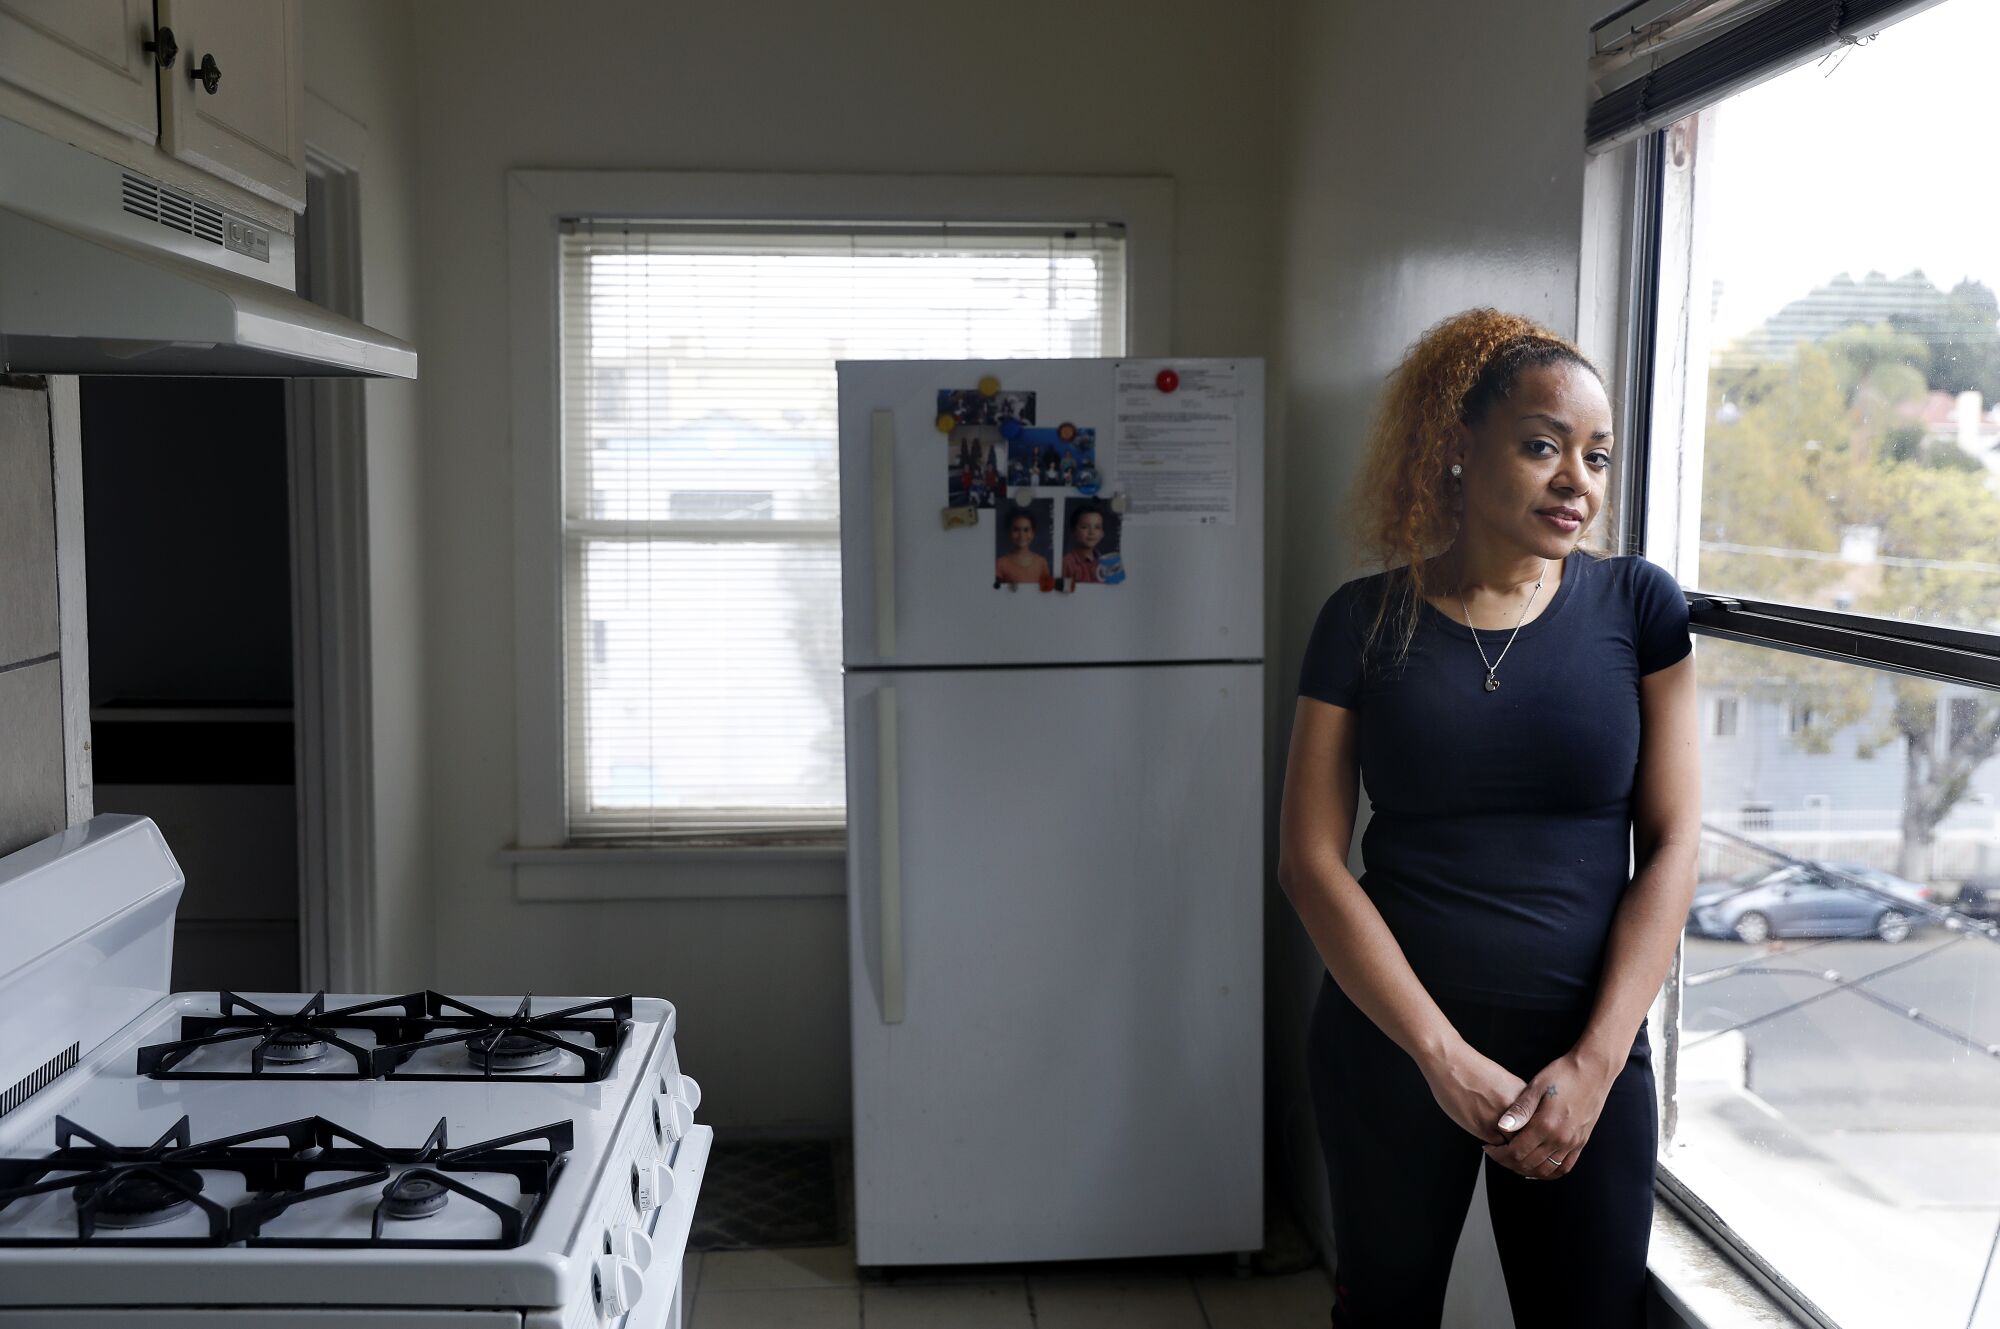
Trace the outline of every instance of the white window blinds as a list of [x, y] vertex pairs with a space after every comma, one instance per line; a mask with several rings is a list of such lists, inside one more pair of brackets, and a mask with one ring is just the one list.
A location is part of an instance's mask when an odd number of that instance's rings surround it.
[[1126, 349], [1123, 228], [1101, 225], [775, 225], [598, 221], [567, 224], [560, 239], [567, 797], [572, 840], [838, 835], [844, 820], [835, 360], [839, 359], [1118, 356]]

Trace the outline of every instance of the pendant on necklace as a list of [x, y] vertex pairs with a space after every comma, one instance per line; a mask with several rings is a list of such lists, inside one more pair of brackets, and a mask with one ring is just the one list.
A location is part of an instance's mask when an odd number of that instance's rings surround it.
[[1490, 672], [1485, 681], [1484, 687], [1486, 691], [1490, 692], [1496, 690], [1499, 686], [1497, 680]]

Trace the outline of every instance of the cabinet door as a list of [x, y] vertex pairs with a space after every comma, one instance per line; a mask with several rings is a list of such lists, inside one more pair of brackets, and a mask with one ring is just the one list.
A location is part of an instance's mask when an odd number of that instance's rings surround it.
[[144, 48], [152, 32], [151, 0], [0, 0], [0, 78], [112, 129], [151, 144], [159, 135], [152, 56]]
[[[174, 31], [181, 51], [174, 69], [161, 72], [162, 145], [171, 156], [296, 211], [305, 206], [301, 8], [296, 0], [159, 0], [160, 22]], [[211, 84], [200, 80], [205, 68], [215, 71]]]

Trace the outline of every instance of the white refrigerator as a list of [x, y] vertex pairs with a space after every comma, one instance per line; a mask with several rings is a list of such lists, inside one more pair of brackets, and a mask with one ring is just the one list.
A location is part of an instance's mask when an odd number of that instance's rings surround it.
[[863, 1266], [1042, 1261], [1258, 1250], [1263, 1237], [1263, 366], [1259, 360], [1066, 361], [843, 362], [838, 366], [856, 1257]]

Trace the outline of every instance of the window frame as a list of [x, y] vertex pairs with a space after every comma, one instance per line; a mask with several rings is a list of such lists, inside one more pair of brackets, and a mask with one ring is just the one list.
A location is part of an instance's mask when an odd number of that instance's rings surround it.
[[[511, 357], [516, 703], [516, 833], [511, 854], [541, 858], [554, 851], [602, 857], [604, 850], [570, 838], [567, 781], [569, 740], [563, 695], [565, 642], [558, 237], [564, 220], [630, 218], [673, 221], [749, 220], [780, 225], [835, 222], [1031, 222], [1055, 220], [1120, 224], [1126, 229], [1127, 354], [1151, 358], [1171, 353], [1175, 183], [1167, 177], [885, 175], [645, 171], [515, 170], [507, 175]], [[755, 854], [775, 849], [794, 857], [794, 831], [735, 836], [720, 852]], [[623, 855], [715, 855], [717, 844], [660, 842], [623, 849]], [[823, 830], [817, 853], [842, 855], [844, 832]]]
[[[1676, 181], [1677, 125], [1668, 125], [1585, 156], [1576, 340], [1606, 368], [1622, 443], [1614, 488], [1617, 549], [1653, 558], [1679, 579], [1683, 551], [1699, 539], [1699, 504], [1684, 511], [1682, 475], [1700, 467], [1700, 456], [1673, 445], [1689, 402], [1684, 371], [1691, 362], [1706, 366], [1705, 327], [1690, 324], [1688, 292], [1702, 288], [1691, 270], [1696, 190], [1688, 187], [1694, 167]], [[2000, 689], [2000, 635], [1714, 593], [1684, 584], [1692, 634], [1990, 690]], [[1782, 1271], [1771, 1264], [1662, 1161], [1656, 1170], [1658, 1197], [1800, 1323], [1838, 1329]], [[1675, 1138], [1685, 940], [1683, 934], [1651, 1013], [1659, 1044], [1662, 1144]]]

